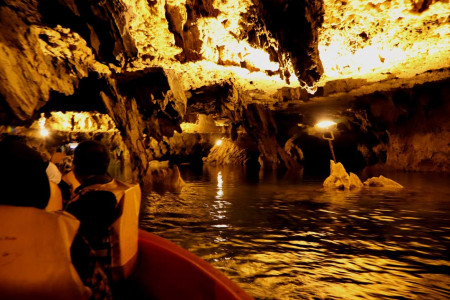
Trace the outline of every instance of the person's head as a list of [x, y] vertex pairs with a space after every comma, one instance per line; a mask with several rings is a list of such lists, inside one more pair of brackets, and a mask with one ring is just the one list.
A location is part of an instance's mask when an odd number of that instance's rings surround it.
[[109, 154], [106, 148], [102, 143], [95, 141], [84, 141], [77, 146], [74, 152], [73, 169], [77, 179], [82, 180], [87, 177], [95, 175], [103, 175], [107, 174], [107, 171], [110, 160]]
[[0, 190], [2, 195], [0, 197], [0, 205], [29, 206], [35, 207], [43, 209], [47, 206], [50, 195], [50, 190], [49, 181], [46, 172], [47, 165], [43, 160], [38, 152], [32, 149], [19, 140], [13, 139], [5, 139], [0, 144]]

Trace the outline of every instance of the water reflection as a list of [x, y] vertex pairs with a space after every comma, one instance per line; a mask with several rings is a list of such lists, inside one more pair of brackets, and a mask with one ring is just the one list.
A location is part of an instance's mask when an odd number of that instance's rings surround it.
[[222, 184], [223, 186], [223, 181], [221, 173], [221, 171], [219, 171], [217, 177], [217, 192], [216, 199], [220, 200], [222, 199], [224, 194], [223, 193]]
[[450, 218], [449, 214], [450, 194], [448, 177], [414, 174], [389, 174], [389, 177], [407, 187], [402, 191], [366, 190], [362, 192], [326, 192], [320, 187], [323, 181], [299, 176], [280, 177], [275, 175], [259, 177], [237, 168], [224, 169], [208, 168], [196, 172], [181, 169], [187, 184], [180, 194], [148, 194], [141, 219], [141, 226], [173, 241], [211, 262], [258, 299], [352, 299], [359, 298], [378, 299], [382, 298], [411, 299], [448, 299], [450, 295]]
[[[212, 205], [213, 209], [210, 212], [212, 220], [221, 220], [225, 218], [226, 218], [227, 210], [227, 206], [231, 205], [232, 204], [224, 200], [223, 182], [221, 170], [217, 174], [217, 190], [215, 198], [215, 200]], [[212, 227], [219, 228], [224, 228], [228, 227], [228, 224], [216, 224]]]

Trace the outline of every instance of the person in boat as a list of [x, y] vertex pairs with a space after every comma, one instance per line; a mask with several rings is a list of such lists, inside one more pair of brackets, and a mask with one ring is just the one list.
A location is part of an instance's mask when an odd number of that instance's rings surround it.
[[95, 251], [97, 257], [102, 264], [114, 286], [118, 286], [122, 280], [130, 276], [134, 269], [137, 258], [138, 228], [138, 221], [140, 202], [140, 189], [139, 185], [126, 184], [111, 177], [107, 171], [110, 160], [109, 152], [102, 143], [95, 141], [85, 141], [80, 143], [74, 151], [73, 170], [75, 176], [80, 185], [76, 188], [73, 199], [68, 203], [65, 209], [81, 221], [80, 231]]
[[[93, 299], [99, 296], [103, 299], [111, 299], [111, 294], [106, 277], [99, 267], [86, 244], [77, 246], [78, 249], [85, 249], [77, 256], [72, 256], [71, 249], [76, 240], [82, 241], [77, 234], [80, 222], [73, 216], [65, 212], [50, 212], [45, 210], [48, 204], [50, 196], [50, 185], [46, 170], [47, 166], [38, 152], [32, 149], [22, 142], [13, 138], [0, 141], [0, 189], [2, 193], [0, 201], [0, 294], [2, 299]], [[88, 261], [91, 266], [90, 272], [81, 273], [74, 261]]]
[[62, 210], [63, 204], [63, 200], [62, 191], [63, 191], [60, 185], [64, 182], [61, 180], [62, 176], [58, 168], [55, 164], [48, 160], [47, 164], [46, 173], [48, 177], [50, 185], [50, 199], [46, 208], [45, 209], [49, 211], [55, 211]]

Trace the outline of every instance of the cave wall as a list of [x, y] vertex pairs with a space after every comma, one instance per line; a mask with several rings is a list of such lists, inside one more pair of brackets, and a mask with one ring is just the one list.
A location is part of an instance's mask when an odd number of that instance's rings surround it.
[[378, 134], [379, 137], [388, 136], [378, 140], [379, 144], [370, 146], [370, 157], [377, 153], [383, 153], [379, 158], [381, 163], [390, 168], [409, 171], [439, 171], [448, 172], [450, 168], [450, 121], [448, 117], [450, 112], [450, 82], [449, 79], [415, 86], [411, 88], [401, 88], [385, 92], [379, 92], [358, 98], [355, 103], [355, 108], [367, 111], [367, 124], [362, 124], [361, 129], [372, 134]]
[[442, 79], [431, 82], [419, 84], [401, 84], [362, 95], [354, 95], [351, 90], [344, 92], [348, 85], [344, 82], [324, 90], [328, 95], [313, 97], [300, 104], [289, 102], [274, 115], [278, 128], [278, 140], [281, 145], [288, 140], [301, 149], [304, 156], [302, 163], [307, 173], [327, 173], [329, 168], [328, 161], [332, 158], [327, 141], [322, 138], [322, 133], [316, 131], [314, 125], [324, 117], [338, 123], [334, 135], [333, 146], [337, 160], [343, 163], [347, 170], [358, 172], [367, 167], [381, 169], [391, 169], [407, 171], [449, 172], [450, 144], [450, 121], [448, 117], [450, 104], [449, 79]]
[[[237, 3], [231, 2], [224, 6], [210, 1], [149, 1], [145, 3], [115, 0], [103, 1], [86, 1], [58, 0], [42, 1], [32, 0], [28, 1], [1, 1], [0, 6], [0, 15], [2, 22], [0, 38], [0, 121], [2, 125], [29, 124], [38, 117], [41, 112], [59, 111], [80, 110], [103, 110], [111, 116], [130, 150], [133, 166], [139, 170], [139, 174], [144, 174], [149, 160], [148, 147], [150, 137], [160, 141], [165, 137], [172, 137], [174, 130], [180, 131], [180, 124], [186, 109], [185, 83], [179, 81], [176, 72], [165, 68], [175, 62], [188, 63], [206, 59], [200, 48], [206, 42], [198, 27], [203, 19], [235, 15], [225, 10]], [[253, 38], [252, 44], [272, 49], [272, 55], [279, 41], [286, 46], [294, 35], [292, 30], [278, 30], [294, 23], [305, 35], [295, 39], [294, 44], [300, 46], [306, 43], [297, 54], [291, 45], [282, 53], [293, 56], [308, 54], [303, 58], [309, 66], [319, 62], [314, 46], [317, 33], [315, 27], [320, 24], [321, 7], [313, 2], [289, 3], [288, 6], [295, 6], [299, 14], [288, 19], [281, 18], [283, 11], [289, 11], [282, 1], [247, 1], [234, 7], [247, 11], [258, 20], [258, 29], [251, 29], [253, 35], [264, 36], [272, 41], [270, 47], [260, 39]], [[243, 61], [237, 63], [218, 59], [215, 63], [226, 65], [234, 65], [254, 71], [256, 67], [248, 65]], [[236, 39], [246, 38], [248, 26], [237, 30]], [[274, 60], [286, 66], [286, 57], [271, 55]], [[277, 17], [269, 23], [269, 9], [277, 12]], [[318, 79], [317, 74], [305, 77], [309, 84]], [[303, 65], [297, 64], [293, 67], [300, 75], [303, 71]], [[233, 111], [233, 107], [229, 105], [226, 111]], [[313, 49], [310, 53], [304, 49]], [[316, 14], [319, 20], [314, 21]]]
[[[182, 136], [180, 124], [190, 115], [207, 114], [216, 120], [228, 120], [231, 141], [246, 140], [245, 146], [260, 153], [260, 163], [275, 168], [296, 168], [300, 159], [299, 151], [291, 158], [284, 149], [284, 144], [296, 134], [311, 134], [305, 130], [294, 131], [283, 116], [285, 105], [322, 102], [329, 111], [335, 111], [337, 117], [347, 120], [336, 140], [337, 152], [350, 150], [340, 145], [351, 143], [368, 165], [379, 163], [405, 170], [448, 170], [448, 119], [445, 114], [448, 110], [448, 68], [432, 73], [422, 73], [410, 78], [399, 79], [393, 73], [385, 72], [382, 78], [397, 79], [400, 85], [390, 86], [387, 81], [374, 84], [363, 78], [350, 78], [328, 81], [317, 88], [318, 82], [324, 78], [319, 52], [320, 34], [332, 40], [330, 16], [339, 12], [325, 14], [324, 7], [345, 6], [347, 10], [340, 13], [344, 17], [351, 16], [350, 6], [329, 1], [257, 0], [234, 1], [161, 0], [143, 1], [121, 0], [92, 1], [57, 0], [40, 1], [6, 0], [0, 3], [0, 125], [30, 125], [42, 112], [63, 111], [86, 111], [106, 113], [110, 115], [130, 152], [136, 180], [146, 175], [150, 160], [187, 156], [191, 153], [205, 153], [212, 141], [202, 135]], [[414, 5], [415, 9], [407, 14], [440, 21], [427, 30], [436, 31], [443, 20], [438, 10], [443, 4], [437, 1]], [[302, 122], [310, 127], [315, 111], [302, 111], [301, 105], [295, 113], [302, 114]], [[317, 140], [306, 138], [303, 146], [321, 144]], [[290, 82], [295, 76], [299, 83], [294, 87]], [[292, 143], [289, 152], [297, 146]], [[242, 81], [241, 75], [250, 76]]]
[[91, 70], [107, 75], [111, 71], [97, 61], [92, 51], [81, 36], [69, 29], [58, 26], [51, 28], [43, 25], [42, 17], [39, 12], [39, 1], [4, 1], [0, 6], [0, 19], [2, 23], [0, 38], [0, 108], [1, 120], [3, 124], [8, 123], [13, 124], [23, 122], [35, 118], [37, 110], [47, 102], [52, 91], [67, 95], [73, 94], [80, 79], [87, 76]]
[[125, 143], [131, 150], [132, 155], [131, 160], [133, 166], [141, 177], [147, 173], [148, 165], [152, 158], [148, 151], [150, 138], [160, 140], [164, 137], [171, 137], [175, 130], [181, 131], [180, 124], [186, 109], [186, 96], [177, 90], [178, 85], [176, 75], [158, 68], [131, 73], [122, 73], [108, 79], [108, 89], [100, 92], [108, 113], [112, 117], [123, 136]]

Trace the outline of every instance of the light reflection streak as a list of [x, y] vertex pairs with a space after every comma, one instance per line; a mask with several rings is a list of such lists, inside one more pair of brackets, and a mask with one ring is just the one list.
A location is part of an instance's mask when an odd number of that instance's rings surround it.
[[[222, 200], [224, 195], [223, 188], [222, 189], [223, 183], [222, 175], [221, 171], [219, 171], [217, 177], [217, 193], [215, 198], [219, 200]], [[222, 207], [220, 202], [218, 203], [220, 208]]]
[[[225, 218], [226, 218], [226, 212], [227, 214], [226, 206], [230, 204], [229, 202], [225, 201], [224, 202], [223, 180], [222, 173], [220, 170], [217, 175], [217, 190], [215, 198], [214, 204], [212, 205], [215, 210], [212, 213], [214, 219], [217, 220], [221, 220]], [[228, 227], [228, 224], [224, 226]]]
[[217, 186], [220, 190], [221, 188], [222, 190], [223, 182], [221, 171], [218, 172], [217, 181], [218, 181]]

